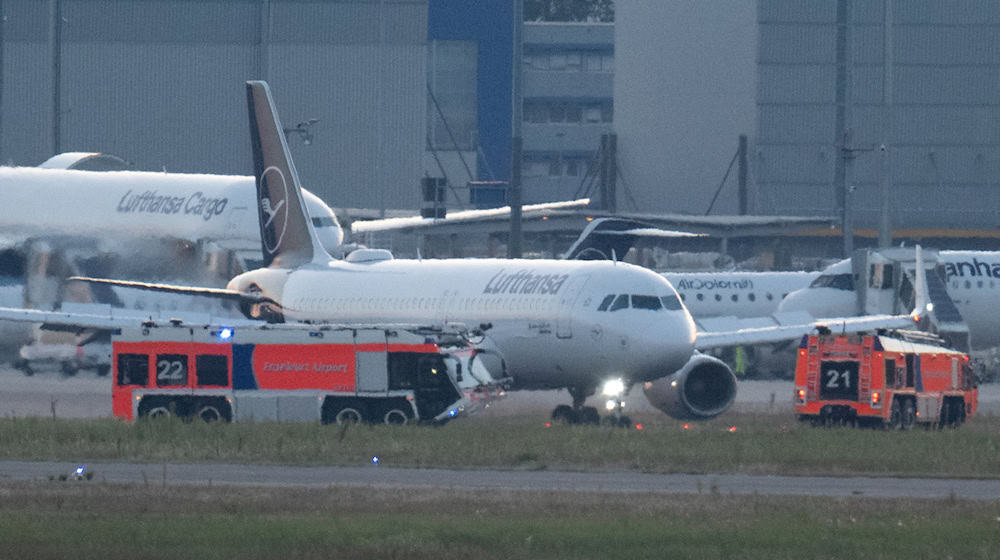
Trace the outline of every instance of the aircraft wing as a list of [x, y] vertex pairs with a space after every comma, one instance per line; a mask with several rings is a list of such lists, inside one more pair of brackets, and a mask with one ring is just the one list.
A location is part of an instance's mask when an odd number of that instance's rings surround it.
[[796, 340], [820, 327], [825, 327], [834, 332], [850, 333], [874, 330], [880, 328], [914, 329], [917, 325], [915, 319], [909, 315], [874, 315], [815, 319], [803, 312], [786, 314], [777, 314], [767, 317], [747, 319], [738, 319], [734, 317], [719, 317], [700, 321], [695, 343], [696, 349], [703, 350], [729, 346], [761, 344]]
[[241, 318], [215, 317], [208, 314], [189, 311], [174, 311], [155, 313], [138, 310], [115, 308], [106, 304], [81, 304], [65, 303], [60, 311], [49, 311], [20, 308], [0, 307], [0, 320], [42, 324], [44, 328], [55, 330], [110, 330], [126, 327], [140, 326], [145, 323], [161, 324], [165, 325], [177, 320], [193, 326], [224, 326], [235, 327], [267, 324], [265, 322]]
[[[464, 223], [484, 222], [502, 220], [509, 220], [511, 211], [508, 205], [500, 208], [456, 211], [449, 212], [445, 218], [426, 218], [419, 216], [413, 216], [368, 220], [359, 220], [352, 223], [351, 228], [352, 234], [362, 234], [372, 232], [376, 232], [432, 228], [436, 226]], [[548, 211], [573, 208], [585, 207], [591, 202], [589, 198], [549, 203], [542, 203], [521, 206], [523, 219], [535, 219], [547, 215]]]

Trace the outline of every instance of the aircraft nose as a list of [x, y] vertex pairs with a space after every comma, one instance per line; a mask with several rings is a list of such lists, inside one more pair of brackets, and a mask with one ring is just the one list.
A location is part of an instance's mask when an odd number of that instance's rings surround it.
[[689, 360], [693, 352], [696, 329], [693, 319], [685, 310], [669, 311], [662, 315], [657, 313], [655, 318], [634, 333], [637, 340], [635, 356], [643, 362], [640, 367], [645, 373], [645, 378], [655, 378], [670, 374], [679, 369]]

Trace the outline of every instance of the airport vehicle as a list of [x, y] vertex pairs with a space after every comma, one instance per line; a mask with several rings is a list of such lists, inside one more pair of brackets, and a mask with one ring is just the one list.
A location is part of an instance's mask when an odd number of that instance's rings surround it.
[[[736, 394], [735, 378], [727, 365], [694, 349], [796, 338], [815, 325], [733, 332], [699, 332], [669, 281], [652, 271], [615, 261], [484, 259], [400, 260], [386, 250], [358, 249], [342, 260], [331, 259], [306, 216], [299, 182], [266, 82], [247, 82], [247, 94], [259, 205], [259, 220], [264, 267], [235, 276], [224, 289], [91, 278], [76, 278], [90, 283], [234, 300], [247, 317], [274, 323], [324, 322], [334, 320], [356, 324], [379, 323], [489, 324], [488, 338], [506, 359], [513, 389], [568, 388], [573, 400], [572, 415], [563, 416], [570, 421], [594, 417], [583, 403], [600, 385], [609, 383], [626, 389], [639, 382], [653, 405], [678, 418], [711, 418], [727, 410]], [[113, 318], [68, 316], [23, 310], [0, 310], [0, 317], [72, 324], [117, 325]], [[884, 327], [913, 324], [908, 316], [883, 316], [859, 322], [844, 318], [844, 328], [871, 328], [872, 321]]]
[[121, 329], [112, 339], [114, 374], [112, 405], [115, 416], [126, 420], [166, 416], [193, 417], [208, 421], [320, 421], [330, 423], [360, 422], [398, 424], [420, 421], [440, 422], [477, 411], [504, 393], [484, 364], [481, 351], [474, 349], [455, 332], [382, 326], [238, 327], [187, 326], [179, 322], [162, 326], [149, 322], [142, 326]]
[[794, 407], [800, 419], [812, 421], [815, 425], [828, 425], [844, 423], [887, 426], [893, 429], [909, 430], [918, 424], [926, 426], [958, 426], [976, 412], [978, 392], [967, 354], [945, 346], [942, 340], [919, 331], [886, 331], [873, 334], [834, 334], [826, 330], [802, 338], [795, 372]]

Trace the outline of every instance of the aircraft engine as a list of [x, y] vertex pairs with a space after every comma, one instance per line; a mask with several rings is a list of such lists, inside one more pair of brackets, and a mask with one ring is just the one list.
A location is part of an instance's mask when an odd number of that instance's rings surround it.
[[686, 419], [703, 420], [712, 418], [726, 411], [733, 402], [736, 392], [736, 379], [729, 366], [719, 359], [703, 354], [695, 354], [681, 369], [670, 375], [644, 384], [644, 393], [651, 404], [675, 419]]

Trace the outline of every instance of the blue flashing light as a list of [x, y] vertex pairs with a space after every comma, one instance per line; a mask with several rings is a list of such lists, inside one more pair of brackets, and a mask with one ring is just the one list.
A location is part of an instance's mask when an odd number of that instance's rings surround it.
[[219, 339], [224, 341], [232, 338], [234, 334], [234, 329], [229, 327], [224, 327], [219, 330], [217, 335]]
[[449, 412], [449, 416], [454, 417], [457, 413], [456, 409], [451, 409]]
[[80, 465], [75, 468], [74, 472], [76, 476], [81, 476], [84, 474], [85, 470], [85, 465]]
[[378, 456], [373, 456], [371, 460], [372, 464], [376, 465], [377, 466], [378, 465], [380, 460]]

